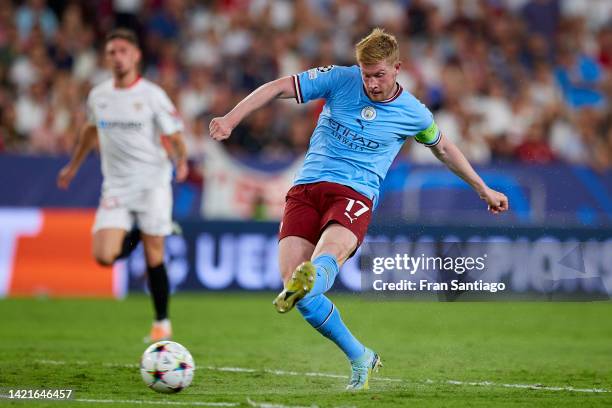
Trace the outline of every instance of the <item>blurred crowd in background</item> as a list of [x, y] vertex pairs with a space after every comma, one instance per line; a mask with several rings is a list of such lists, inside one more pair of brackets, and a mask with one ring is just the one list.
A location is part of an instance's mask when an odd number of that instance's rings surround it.
[[[209, 119], [227, 113], [235, 103], [264, 82], [318, 66], [355, 64], [353, 45], [377, 25], [396, 35], [401, 47], [402, 70], [398, 81], [431, 108], [444, 135], [457, 143], [471, 161], [480, 165], [502, 160], [537, 163], [569, 162], [588, 165], [602, 172], [612, 167], [612, 25], [612, 0], [601, 0], [233, 0], [205, 1], [176, 0], [20, 1], [0, 0], [0, 152], [53, 155], [70, 154], [85, 118], [84, 102], [91, 87], [111, 76], [105, 67], [102, 46], [105, 34], [114, 27], [130, 27], [138, 33], [143, 49], [143, 76], [160, 84], [175, 102], [186, 124], [185, 136], [191, 159], [196, 163], [203, 159]], [[226, 145], [235, 157], [257, 155], [260, 160], [287, 160], [302, 154], [307, 148], [322, 102], [302, 106], [290, 101], [278, 101], [252, 115], [236, 129]], [[435, 157], [426, 148], [407, 142], [404, 154], [417, 163], [435, 162]]]

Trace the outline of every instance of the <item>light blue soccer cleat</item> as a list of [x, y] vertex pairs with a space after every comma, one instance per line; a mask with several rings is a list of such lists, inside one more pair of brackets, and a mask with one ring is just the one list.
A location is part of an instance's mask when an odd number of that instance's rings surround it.
[[366, 351], [363, 356], [358, 359], [351, 362], [352, 374], [348, 384], [346, 390], [352, 391], [365, 390], [369, 389], [369, 379], [373, 371], [374, 372], [378, 372], [379, 368], [383, 366], [380, 357], [370, 349], [366, 348]]

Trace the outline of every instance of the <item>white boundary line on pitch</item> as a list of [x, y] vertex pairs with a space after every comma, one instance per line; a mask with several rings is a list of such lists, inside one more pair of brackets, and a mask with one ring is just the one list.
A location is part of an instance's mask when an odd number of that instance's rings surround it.
[[[576, 388], [572, 386], [546, 386], [539, 384], [523, 384], [499, 383], [488, 381], [480, 381], [434, 380], [427, 379], [423, 382], [431, 384], [438, 383], [456, 385], [483, 386], [539, 390], [552, 391], [562, 391], [592, 393], [610, 393], [610, 390], [601, 388]], [[344, 379], [349, 378], [344, 375], [314, 372], [301, 372], [267, 369], [257, 369], [238, 367], [221, 367], [207, 366], [203, 368], [208, 370], [226, 372], [249, 373], [264, 372], [270, 374], [282, 376], [303, 376], [333, 378]], [[96, 364], [86, 361], [78, 361], [70, 362], [54, 360], [35, 360], [36, 363], [51, 365], [65, 365], [69, 364], [78, 365], [89, 365]], [[133, 368], [138, 368], [139, 364], [102, 363], [103, 366], [110, 367]], [[397, 378], [377, 377], [372, 377], [372, 380], [392, 382], [408, 382], [410, 381]]]
[[[609, 393], [611, 390], [594, 388], [590, 389], [583, 389], [570, 386], [562, 387], [550, 386], [546, 386], [539, 384], [520, 384], [498, 383], [487, 381], [471, 382], [452, 380], [447, 380], [446, 383], [456, 385], [486, 386], [498, 386], [508, 388], [531, 389], [536, 390], [559, 391], [570, 391], [592, 393]], [[428, 382], [435, 382], [431, 380], [428, 380]]]
[[257, 408], [318, 408], [318, 406], [316, 405], [304, 406], [288, 406], [281, 404], [272, 403], [260, 402], [256, 402], [247, 397], [247, 404], [252, 407]]
[[[209, 370], [229, 372], [246, 372], [251, 373], [264, 371], [263, 372], [270, 374], [282, 376], [299, 376], [322, 377], [329, 378], [348, 379], [347, 375], [332, 374], [315, 372], [300, 372], [280, 370], [270, 369], [262, 369], [260, 370], [236, 367], [218, 367], [208, 366], [204, 368]], [[401, 379], [382, 377], [372, 377], [372, 379], [391, 382], [405, 382]]]
[[216, 402], [187, 401], [167, 401], [145, 400], [124, 400], [102, 399], [92, 399], [75, 398], [66, 401], [75, 401], [89, 403], [112, 403], [135, 404], [143, 405], [147, 404], [162, 405], [198, 406], [217, 407], [235, 407], [241, 405], [240, 403]]
[[[242, 405], [241, 403], [223, 402], [182, 401], [145, 400], [101, 399], [77, 398], [63, 399], [58, 399], [50, 398], [43, 401], [66, 401], [87, 403], [96, 404], [119, 404], [142, 405], [159, 405], [182, 406], [194, 406], [217, 407], [236, 407]], [[304, 406], [285, 405], [273, 403], [261, 402], [256, 402], [247, 397], [246, 403], [250, 406], [256, 408], [320, 408], [316, 405]], [[8, 395], [0, 394], [0, 399], [5, 399], [19, 401], [26, 401], [20, 399], [12, 398]], [[357, 408], [350, 405], [350, 407], [335, 407], [338, 408]], [[29, 398], [28, 401], [35, 401]], [[39, 402], [44, 400], [35, 400]]]
[[77, 402], [101, 404], [108, 403], [114, 403], [135, 405], [146, 405], [150, 404], [155, 405], [167, 405], [190, 406], [222, 407], [235, 407], [241, 405], [240, 403], [218, 402], [187, 401], [174, 401], [152, 400], [132, 400], [110, 399], [92, 399], [80, 398], [58, 399], [51, 398], [49, 399], [24, 399], [12, 398], [8, 395], [0, 395], [0, 399], [5, 399], [17, 401], [35, 401], [39, 402], [46, 401], [56, 401]]
[[[183, 406], [227, 407], [236, 407], [242, 405], [241, 403], [223, 402], [182, 401], [145, 400], [101, 399], [77, 398], [62, 399], [49, 398], [44, 401], [66, 401], [99, 404], [119, 404], [142, 405], [160, 405]], [[304, 406], [297, 406], [263, 402], [256, 402], [247, 397], [246, 403], [250, 406], [256, 408], [320, 408], [316, 405]], [[0, 399], [20, 401], [27, 401], [24, 399], [12, 398], [8, 395], [0, 394]], [[356, 408], [355, 407], [337, 407], [335, 408]], [[26, 399], [29, 401], [35, 401], [30, 399]], [[38, 401], [44, 400], [40, 399]]]
[[[247, 404], [252, 407], [257, 408], [319, 408], [319, 406], [314, 404], [307, 406], [291, 406], [280, 404], [275, 403], [259, 402], [254, 401], [247, 396]], [[332, 408], [358, 408], [352, 405], [350, 406], [335, 406]]]

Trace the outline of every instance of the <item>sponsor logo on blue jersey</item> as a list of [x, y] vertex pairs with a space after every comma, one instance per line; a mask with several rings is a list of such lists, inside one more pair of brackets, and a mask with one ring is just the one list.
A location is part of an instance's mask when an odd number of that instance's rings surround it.
[[353, 150], [360, 151], [367, 151], [365, 150], [375, 151], [381, 145], [377, 142], [367, 138], [330, 118], [328, 120], [330, 126], [333, 131], [333, 136], [342, 143]]

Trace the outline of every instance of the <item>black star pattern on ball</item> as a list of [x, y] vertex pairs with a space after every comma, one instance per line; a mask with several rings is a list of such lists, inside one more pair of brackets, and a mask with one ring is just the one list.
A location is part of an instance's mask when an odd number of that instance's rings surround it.
[[166, 371], [153, 370], [148, 372], [152, 377], [153, 375], [154, 382], [152, 383], [156, 383], [163, 380], [163, 376], [165, 375]]
[[159, 353], [162, 352], [166, 350], [166, 346], [164, 345], [159, 345], [151, 352], [155, 352]]
[[191, 368], [191, 366], [185, 362], [180, 362], [175, 370], [176, 371], [183, 371], [187, 369]]

